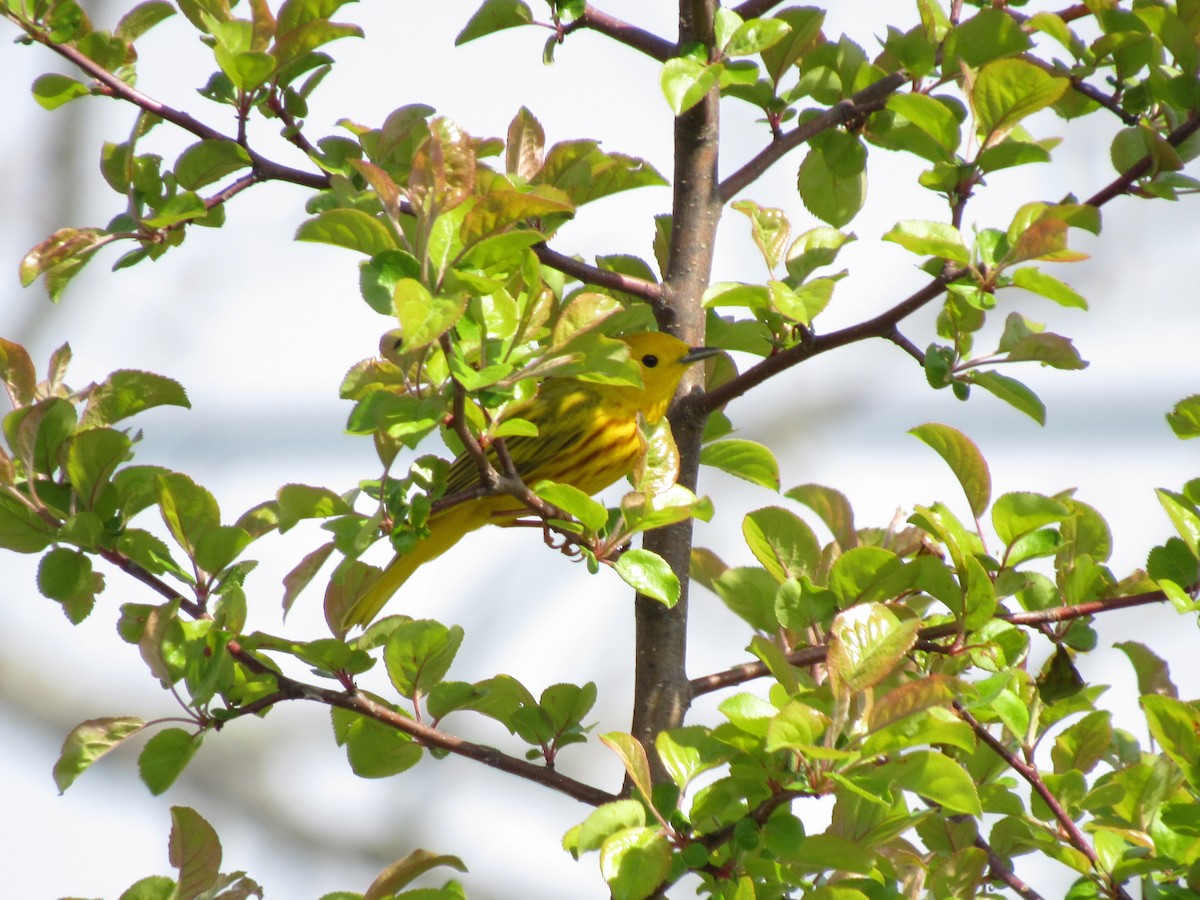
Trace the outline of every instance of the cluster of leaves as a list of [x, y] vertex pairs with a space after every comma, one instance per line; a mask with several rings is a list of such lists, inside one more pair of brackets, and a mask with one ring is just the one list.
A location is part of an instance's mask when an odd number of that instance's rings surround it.
[[[599, 849], [601, 869], [617, 898], [644, 897], [690, 870], [701, 875], [701, 893], [716, 897], [781, 897], [798, 885], [818, 896], [853, 898], [902, 896], [879, 885], [920, 884], [934, 896], [972, 897], [1002, 879], [997, 862], [1036, 852], [1079, 873], [1070, 897], [1110, 897], [1113, 886], [1139, 879], [1154, 896], [1184, 897], [1200, 888], [1200, 849], [1193, 838], [1200, 774], [1196, 766], [1198, 706], [1180, 699], [1165, 662], [1142, 643], [1117, 643], [1133, 665], [1147, 725], [1163, 754], [1150, 753], [1098, 703], [1107, 686], [1083, 682], [1075, 660], [1097, 646], [1090, 614], [1061, 618], [1047, 613], [1164, 593], [1184, 615], [1200, 610], [1192, 594], [1200, 576], [1200, 480], [1159, 496], [1180, 534], [1150, 552], [1148, 569], [1118, 581], [1105, 565], [1112, 547], [1107, 525], [1095, 509], [1070, 494], [1011, 493], [992, 499], [988, 469], [975, 444], [950, 426], [929, 424], [911, 432], [946, 459], [965, 491], [974, 522], [968, 527], [944, 503], [916, 507], [904, 529], [856, 529], [847, 498], [831, 488], [803, 484], [786, 493], [818, 516], [833, 538], [822, 546], [808, 522], [787, 507], [769, 506], [746, 515], [743, 531], [758, 566], [729, 568], [710, 550], [694, 550], [692, 578], [710, 588], [754, 632], [749, 649], [772, 679], [768, 694], [741, 692], [719, 703], [723, 721], [713, 727], [689, 726], [660, 733], [653, 748], [672, 782], [652, 786], [646, 750], [625, 734], [604, 736], [625, 763], [637, 797], [603, 805], [567, 835], [565, 845], [576, 855]], [[830, 826], [809, 834], [790, 803], [829, 795], [835, 798]], [[987, 514], [998, 544], [990, 546], [981, 522]], [[1087, 841], [1073, 823], [1086, 818]], [[1033, 758], [1048, 759], [1049, 770], [1040, 771]], [[1023, 624], [1040, 622], [1036, 637]]]
[[[21, 263], [20, 276], [24, 286], [43, 276], [49, 296], [57, 300], [67, 284], [101, 247], [118, 240], [132, 240], [138, 246], [118, 259], [115, 269], [158, 257], [184, 240], [187, 224], [218, 227], [224, 223], [224, 190], [205, 197], [200, 191], [231, 174], [252, 168], [251, 181], [261, 177], [264, 160], [248, 147], [245, 124], [252, 114], [285, 121], [285, 137], [294, 132], [307, 112], [307, 99], [331, 68], [333, 59], [317, 49], [338, 38], [363, 35], [358, 26], [334, 23], [329, 19], [345, 1], [316, 3], [311, 0], [287, 0], [274, 15], [265, 2], [251, 3], [251, 19], [237, 19], [226, 0], [183, 0], [177, 6], [211, 49], [218, 69], [201, 92], [209, 100], [235, 108], [239, 126], [236, 136], [227, 136], [201, 125], [184, 114], [171, 114], [174, 124], [192, 125], [202, 139], [186, 148], [168, 169], [159, 154], [138, 152], [138, 143], [164, 118], [143, 109], [126, 142], [104, 142], [100, 167], [107, 184], [125, 199], [126, 208], [102, 228], [62, 228], [30, 251]], [[76, 0], [7, 0], [4, 13], [24, 31], [27, 40], [47, 44], [72, 61], [84, 64], [96, 80], [89, 84], [58, 73], [40, 76], [33, 84], [34, 99], [46, 109], [54, 109], [87, 94], [115, 96], [136, 82], [136, 40], [177, 11], [167, 0], [145, 0], [125, 14], [112, 32], [96, 28]]]

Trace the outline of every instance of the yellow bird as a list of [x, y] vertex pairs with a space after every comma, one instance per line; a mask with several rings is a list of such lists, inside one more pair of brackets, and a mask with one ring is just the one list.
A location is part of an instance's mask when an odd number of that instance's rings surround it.
[[[509, 416], [526, 419], [538, 427], [537, 437], [515, 436], [504, 440], [517, 472], [527, 485], [547, 479], [572, 486], [588, 494], [596, 493], [631, 472], [644, 448], [638, 425], [639, 414], [650, 425], [662, 419], [688, 366], [720, 351], [710, 348], [691, 348], [681, 340], [663, 333], [645, 332], [622, 337], [640, 371], [643, 387], [598, 384], [567, 377], [547, 377], [535, 397], [510, 409]], [[368, 625], [417, 568], [447, 551], [466, 534], [487, 524], [508, 525], [527, 511], [509, 495], [492, 495], [460, 503], [433, 514], [428, 521], [429, 535], [408, 553], [396, 556], [345, 615], [344, 626]], [[454, 495], [480, 484], [476, 463], [465, 454], [453, 461], [448, 475], [446, 496]]]

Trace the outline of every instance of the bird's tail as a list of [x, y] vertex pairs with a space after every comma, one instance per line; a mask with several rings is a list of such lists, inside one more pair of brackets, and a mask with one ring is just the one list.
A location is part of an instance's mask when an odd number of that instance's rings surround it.
[[466, 503], [451, 508], [431, 518], [429, 522], [430, 534], [409, 552], [395, 557], [350, 609], [343, 620], [344, 627], [348, 629], [357, 625], [365, 627], [377, 616], [388, 601], [420, 566], [450, 549], [467, 533], [480, 527], [488, 521], [488, 510], [480, 509], [478, 503]]

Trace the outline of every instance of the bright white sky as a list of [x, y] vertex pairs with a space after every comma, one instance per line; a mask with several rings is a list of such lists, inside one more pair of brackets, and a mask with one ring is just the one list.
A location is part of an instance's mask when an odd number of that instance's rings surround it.
[[[165, 850], [169, 805], [193, 805], [216, 826], [225, 846], [224, 870], [246, 869], [276, 897], [315, 897], [338, 888], [363, 891], [382, 864], [417, 847], [463, 855], [471, 897], [605, 897], [594, 856], [577, 864], [557, 847], [562, 833], [588, 812], [577, 804], [463, 761], [424, 762], [420, 773], [372, 783], [351, 776], [320, 708], [295, 705], [209, 737], [188, 777], [159, 799], [137, 786], [134, 752], [118, 751], [58, 798], [49, 774], [60, 740], [78, 720], [103, 715], [172, 716], [174, 703], [152, 683], [135, 651], [111, 640], [118, 603], [149, 599], [142, 589], [111, 571], [99, 609], [76, 629], [35, 592], [33, 561], [0, 554], [1, 783], [11, 786], [0, 820], [7, 890], [19, 897], [114, 896], [143, 875], [168, 871]], [[303, 215], [303, 190], [267, 185], [237, 199], [223, 231], [193, 230], [185, 245], [157, 263], [110, 274], [114, 252], [97, 259], [57, 306], [16, 284], [16, 263], [27, 249], [62, 224], [103, 224], [121, 203], [94, 175], [100, 140], [125, 140], [133, 112], [111, 101], [87, 98], [51, 115], [18, 90], [0, 94], [0, 169], [9, 175], [0, 191], [1, 336], [27, 343], [39, 367], [64, 338], [75, 352], [70, 381], [78, 386], [117, 368], [142, 368], [177, 378], [188, 388], [194, 408], [149, 413], [138, 459], [185, 470], [215, 493], [229, 521], [291, 480], [344, 490], [376, 471], [370, 441], [341, 434], [348, 405], [336, 397], [341, 374], [375, 349], [387, 322], [360, 302], [353, 253], [289, 240]], [[1030, 297], [1012, 297], [1008, 306], [1073, 337], [1092, 367], [1088, 372], [1021, 371], [1050, 407], [1044, 430], [986, 394], [963, 404], [929, 389], [909, 357], [882, 343], [852, 347], [794, 370], [728, 410], [741, 434], [777, 449], [785, 487], [810, 481], [838, 487], [852, 499], [859, 525], [888, 525], [897, 510], [943, 498], [966, 513], [950, 472], [906, 430], [927, 420], [951, 423], [974, 437], [990, 462], [995, 492], [1071, 488], [1108, 516], [1116, 537], [1115, 572], [1124, 574], [1171, 531], [1152, 493], [1198, 475], [1196, 447], [1174, 440], [1162, 416], [1178, 399], [1199, 390], [1193, 206], [1122, 199], [1106, 207], [1101, 240], [1075, 241], [1095, 258], [1054, 270], [1091, 300], [1087, 315]], [[476, 135], [501, 135], [520, 104], [542, 119], [549, 141], [595, 136], [606, 148], [644, 156], [669, 176], [671, 124], [654, 65], [587, 32], [571, 37], [550, 68], [539, 62], [545, 31], [515, 30], [454, 50], [452, 42], [474, 5], [365, 3], [344, 8], [369, 37], [330, 46], [340, 63], [319, 91], [309, 120], [311, 137], [334, 132], [337, 117], [375, 125], [395, 106], [426, 101]], [[464, 625], [468, 637], [451, 676], [468, 681], [508, 671], [537, 692], [557, 680], [598, 681], [597, 732], [627, 729], [632, 633], [630, 596], [611, 574], [596, 577], [552, 554], [531, 552], [526, 533], [483, 533], [413, 578], [405, 592], [406, 611]], [[868, 208], [852, 225], [859, 238], [840, 259], [851, 271], [819, 326], [826, 331], [877, 314], [923, 283], [910, 254], [878, 239], [897, 219], [945, 216], [933, 196], [914, 186], [915, 166], [875, 150]], [[1090, 194], [1113, 178], [1101, 129], [1046, 117], [1030, 125], [1037, 137], [1066, 137], [1053, 165], [998, 174], [967, 211], [968, 224], [1004, 227], [1020, 201]], [[195, 94], [211, 67], [182, 18], [160, 25], [142, 45], [139, 88], [228, 131], [233, 123]], [[553, 246], [566, 253], [633, 253], [650, 259], [651, 216], [670, 207], [666, 188], [605, 199], [564, 229]], [[322, 634], [318, 592], [305, 596], [285, 627], [279, 621], [280, 578], [321, 536], [304, 527], [254, 548], [263, 565], [250, 580], [251, 626], [304, 638]], [[697, 528], [697, 542], [736, 564], [750, 562], [739, 533], [745, 511], [785, 500], [709, 471], [700, 487], [716, 500], [717, 519]], [[745, 660], [743, 632], [715, 599], [698, 588], [693, 605], [693, 675]], [[1195, 639], [1166, 608], [1112, 616], [1106, 633], [1146, 641], [1169, 658]], [[732, 212], [723, 223], [715, 277], [750, 281], [764, 277], [743, 217]], [[834, 4], [826, 34], [848, 33], [872, 52], [897, 4]], [[745, 195], [786, 209], [800, 231], [813, 225], [794, 193], [796, 153]], [[730, 106], [724, 126], [727, 174], [767, 138], [751, 116]], [[8, 85], [23, 85], [57, 65], [48, 51], [6, 43], [0, 56]], [[566, 752], [562, 769], [615, 787], [620, 770], [606, 750], [591, 746]], [[675, 24], [670, 7], [623, 0], [603, 8], [669, 36]], [[55, 139], [82, 147], [79, 190], [50, 179]], [[1120, 654], [1102, 652], [1083, 662], [1084, 675], [1126, 682], [1132, 673]], [[508, 746], [503, 731], [463, 719], [446, 723], [468, 736]], [[266, 128], [255, 137], [262, 149], [295, 166], [304, 162]], [[1129, 716], [1132, 688], [1110, 691], [1110, 707], [1126, 709], [1125, 725], [1144, 738], [1144, 726]], [[171, 160], [189, 141], [161, 126], [154, 147]], [[1200, 693], [1194, 656], [1175, 673], [1184, 697]], [[915, 317], [905, 331], [921, 347], [932, 341], [931, 315]], [[1058, 869], [1037, 885], [1051, 896], [1064, 882]], [[70, 222], [54, 206], [57, 190], [71, 198]], [[68, 117], [80, 117], [76, 133], [55, 132]]]

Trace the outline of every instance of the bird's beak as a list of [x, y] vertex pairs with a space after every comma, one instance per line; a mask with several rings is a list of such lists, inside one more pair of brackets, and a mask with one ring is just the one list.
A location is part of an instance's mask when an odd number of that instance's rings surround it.
[[680, 360], [681, 363], [688, 365], [724, 352], [720, 349], [711, 347], [692, 347]]

